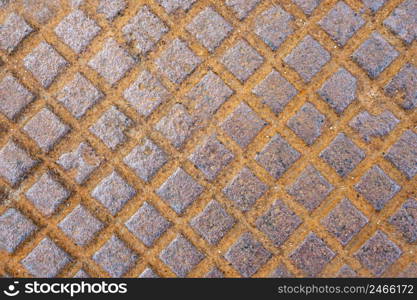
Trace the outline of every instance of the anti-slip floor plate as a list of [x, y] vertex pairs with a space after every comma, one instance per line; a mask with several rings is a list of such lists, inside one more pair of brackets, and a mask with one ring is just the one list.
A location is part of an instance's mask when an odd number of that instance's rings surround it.
[[417, 48], [416, 0], [224, 0], [15, 0], [0, 0], [0, 275], [22, 277], [340, 277], [417, 277], [416, 243], [417, 239]]

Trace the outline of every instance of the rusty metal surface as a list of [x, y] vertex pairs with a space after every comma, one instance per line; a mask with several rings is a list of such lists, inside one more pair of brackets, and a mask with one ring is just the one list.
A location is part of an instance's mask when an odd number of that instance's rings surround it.
[[416, 277], [417, 207], [417, 71], [416, 67], [417, 5], [416, 0], [280, 0], [61, 0], [0, 0], [0, 275], [24, 277], [343, 277]]

